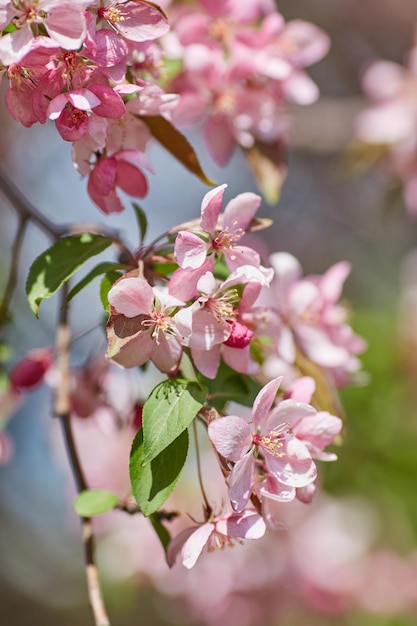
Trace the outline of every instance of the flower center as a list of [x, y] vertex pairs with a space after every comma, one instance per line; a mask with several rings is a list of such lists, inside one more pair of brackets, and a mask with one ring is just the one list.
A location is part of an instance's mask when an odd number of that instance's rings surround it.
[[168, 340], [173, 331], [170, 318], [166, 316], [161, 312], [154, 311], [149, 318], [143, 320], [141, 323], [145, 328], [153, 328], [151, 336], [156, 342], [159, 346], [160, 341], [159, 337], [161, 332], [164, 336]]
[[284, 423], [265, 435], [255, 434], [253, 437], [253, 444], [262, 448], [274, 456], [278, 458], [285, 456], [286, 453], [282, 451], [285, 439], [285, 435], [289, 433], [289, 423]]
[[98, 9], [98, 16], [108, 21], [112, 25], [113, 25], [120, 21], [124, 21], [125, 17], [122, 15], [121, 10], [113, 6], [114, 7], [102, 8]]
[[[218, 233], [212, 242], [212, 246], [214, 250], [227, 249], [231, 251], [245, 234], [245, 231], [241, 228], [236, 228], [238, 223], [236, 220], [232, 225], [233, 230], [231, 231], [228, 227], [218, 232]], [[233, 255], [232, 260], [236, 259]]]

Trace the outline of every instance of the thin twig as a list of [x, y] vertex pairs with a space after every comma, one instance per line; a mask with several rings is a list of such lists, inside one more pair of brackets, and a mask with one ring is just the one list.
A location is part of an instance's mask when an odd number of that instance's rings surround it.
[[193, 422], [193, 429], [196, 448], [196, 456], [197, 462], [198, 478], [200, 487], [204, 501], [206, 510], [208, 516], [210, 516], [212, 509], [208, 501], [205, 491], [202, 479], [201, 464], [200, 452], [199, 447], [197, 433], [196, 419]]
[[[82, 491], [88, 488], [78, 455], [71, 425], [70, 414], [69, 384], [70, 378], [69, 360], [70, 334], [68, 319], [68, 308], [66, 300], [68, 291], [68, 284], [62, 288], [61, 303], [61, 309], [56, 342], [57, 364], [59, 375], [59, 379], [54, 408], [54, 413], [61, 423], [68, 456], [78, 492]], [[106, 612], [99, 581], [98, 571], [95, 561], [95, 544], [91, 519], [82, 517], [81, 521], [82, 525], [82, 534], [86, 565], [86, 574], [89, 600], [93, 613], [96, 626], [110, 626], [110, 622]]]
[[0, 327], [5, 323], [8, 317], [10, 302], [16, 286], [18, 271], [18, 266], [21, 249], [27, 224], [28, 224], [28, 218], [24, 216], [20, 216], [18, 226], [12, 248], [11, 253], [11, 258], [9, 274], [3, 297], [0, 303]]

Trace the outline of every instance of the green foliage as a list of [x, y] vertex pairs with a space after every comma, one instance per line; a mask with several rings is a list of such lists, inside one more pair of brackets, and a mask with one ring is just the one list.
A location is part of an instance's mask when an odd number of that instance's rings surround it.
[[193, 148], [184, 135], [179, 131], [165, 118], [161, 116], [144, 116], [140, 118], [149, 128], [154, 138], [175, 158], [189, 171], [205, 183], [209, 185], [215, 185], [215, 183], [208, 178], [204, 172], [200, 164], [197, 156]]
[[108, 293], [113, 285], [117, 279], [121, 277], [122, 273], [115, 270], [107, 272], [103, 278], [100, 285], [100, 299], [102, 303], [103, 307], [106, 312], [109, 312], [110, 306], [108, 300]]
[[[399, 349], [395, 314], [381, 310], [355, 311], [355, 330], [368, 339], [369, 348], [362, 358], [365, 371], [369, 373], [370, 379], [369, 384], [341, 390], [341, 396], [347, 419], [343, 435], [343, 445], [337, 449], [338, 462], [320, 465], [325, 477], [325, 488], [333, 493], [363, 495], [380, 513], [381, 537], [387, 544], [406, 551], [411, 548], [410, 541], [417, 539], [417, 493], [415, 489], [415, 478], [417, 474], [417, 421], [415, 415], [416, 394], [414, 381], [415, 372], [407, 370], [404, 356]], [[408, 527], [414, 537], [404, 533], [404, 527]]]
[[135, 212], [135, 215], [138, 226], [139, 232], [139, 242], [141, 243], [144, 239], [146, 235], [147, 229], [148, 224], [146, 215], [142, 208], [135, 202], [132, 202], [132, 206]]
[[164, 525], [163, 525], [158, 516], [154, 513], [149, 516], [150, 521], [164, 549], [165, 552], [171, 539], [171, 537], [168, 531]]
[[73, 504], [74, 511], [81, 517], [91, 517], [99, 515], [113, 509], [118, 503], [118, 497], [114, 494], [106, 490], [100, 489], [89, 489], [83, 491], [78, 495]]
[[[125, 267], [124, 265], [111, 262], [103, 262], [98, 265], [94, 268], [78, 283], [72, 288], [68, 295], [67, 300], [68, 302], [93, 280], [95, 278], [100, 275], [115, 272], [115, 270], [124, 269]], [[117, 273], [117, 277], [121, 274]]]
[[26, 293], [31, 310], [38, 318], [39, 307], [42, 301], [51, 297], [87, 260], [103, 251], [112, 244], [112, 239], [96, 234], [84, 233], [62, 238], [56, 242], [36, 259], [30, 268], [26, 284]]
[[149, 463], [143, 466], [143, 432], [141, 428], [137, 434], [132, 445], [129, 468], [132, 492], [143, 514], [149, 516], [160, 508], [172, 492], [178, 480], [186, 460], [188, 449], [188, 430], [184, 431], [166, 448], [161, 452]]
[[225, 405], [228, 401], [233, 401], [245, 406], [252, 406], [255, 398], [262, 387], [250, 377], [244, 374], [240, 374], [233, 370], [222, 361], [215, 380], [208, 379], [201, 375], [198, 376], [200, 382], [208, 388], [209, 398], [209, 404], [219, 410], [222, 410]]
[[203, 405], [207, 391], [198, 384], [181, 379], [169, 379], [156, 386], [143, 406], [143, 437], [144, 441], [143, 452], [143, 464], [149, 463], [175, 440], [187, 428]]

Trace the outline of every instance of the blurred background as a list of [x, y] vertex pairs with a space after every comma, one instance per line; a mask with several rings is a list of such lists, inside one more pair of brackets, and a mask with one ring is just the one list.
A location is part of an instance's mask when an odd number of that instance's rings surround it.
[[[417, 0], [352, 0], [342, 3], [331, 0], [281, 0], [278, 7], [286, 19], [300, 18], [312, 21], [330, 34], [332, 45], [329, 55], [309, 71], [321, 90], [321, 100], [309, 107], [292, 109], [294, 129], [289, 158], [289, 171], [277, 207], [263, 205], [261, 216], [274, 218], [274, 226], [263, 234], [266, 249], [292, 252], [300, 260], [307, 274], [324, 272], [331, 264], [346, 258], [353, 266], [343, 294], [351, 304], [353, 328], [370, 343], [362, 359], [368, 382], [341, 392], [346, 418], [345, 432], [337, 463], [321, 464], [322, 489], [312, 505], [282, 506], [283, 530], [257, 543], [207, 556], [189, 573], [179, 566], [168, 572], [161, 549], [145, 521], [113, 512], [97, 520], [98, 556], [112, 626], [195, 624], [306, 626], [411, 626], [417, 623], [417, 385], [417, 223], [407, 215], [395, 183], [378, 167], [360, 170], [351, 159], [353, 117], [366, 105], [360, 89], [360, 74], [371, 61], [380, 57], [401, 63], [414, 38], [417, 19]], [[44, 388], [31, 394], [6, 427], [13, 449], [8, 462], [0, 467], [0, 622], [11, 626], [88, 625], [93, 623], [87, 601], [79, 523], [70, 506], [74, 493], [58, 427], [50, 416], [50, 394]], [[87, 197], [85, 185], [71, 165], [70, 146], [60, 140], [52, 126], [23, 128], [12, 121], [3, 105], [0, 110], [1, 166], [33, 204], [55, 223], [70, 221], [97, 222], [102, 218]], [[149, 239], [176, 223], [197, 217], [206, 187], [188, 174], [155, 144], [149, 156], [157, 171], [142, 206], [149, 216]], [[7, 340], [15, 347], [14, 360], [19, 358], [29, 349], [53, 344], [57, 305], [55, 298], [42, 304], [40, 321], [33, 319], [21, 289], [14, 295], [13, 324], [9, 326]], [[130, 438], [117, 432], [95, 464], [88, 456], [99, 444], [85, 424], [78, 431], [79, 443], [95, 486], [124, 483], [127, 468], [117, 460], [128, 454]], [[71, 320], [79, 363], [89, 354], [98, 354], [105, 344], [100, 310], [87, 297], [74, 299]], [[227, 198], [257, 188], [242, 156], [237, 153], [227, 169], [214, 167], [196, 133], [188, 134], [209, 176], [218, 183], [228, 182]], [[16, 218], [6, 199], [0, 196], [2, 205], [0, 234], [1, 286], [5, 285]], [[32, 226], [26, 236], [19, 281], [22, 286], [31, 262], [50, 242]], [[133, 245], [133, 214], [128, 211], [104, 220]], [[179, 499], [192, 500], [191, 473], [183, 478]], [[131, 384], [143, 396], [155, 383], [151, 375]], [[90, 294], [95, 296], [97, 284], [93, 283]]]

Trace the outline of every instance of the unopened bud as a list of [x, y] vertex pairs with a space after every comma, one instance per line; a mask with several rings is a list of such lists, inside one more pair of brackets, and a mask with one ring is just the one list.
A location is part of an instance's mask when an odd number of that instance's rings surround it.
[[17, 390], [24, 390], [33, 388], [43, 381], [46, 372], [52, 364], [52, 351], [48, 348], [30, 351], [26, 356], [13, 367], [10, 373], [10, 381], [13, 388]]
[[254, 333], [248, 327], [243, 324], [235, 321], [230, 323], [232, 328], [231, 333], [229, 337], [224, 343], [224, 345], [234, 348], [238, 348], [242, 349], [249, 345]]

